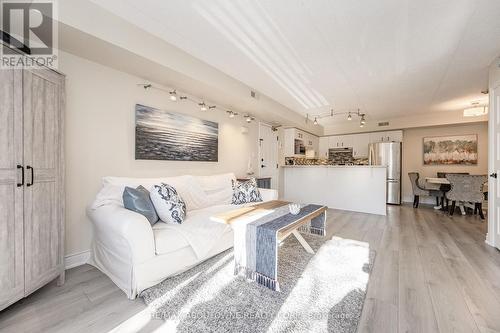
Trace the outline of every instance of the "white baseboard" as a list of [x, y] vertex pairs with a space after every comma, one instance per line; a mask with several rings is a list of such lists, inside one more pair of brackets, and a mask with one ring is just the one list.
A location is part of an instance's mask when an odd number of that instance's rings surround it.
[[90, 250], [88, 250], [83, 252], [67, 255], [65, 257], [65, 269], [68, 269], [76, 267], [82, 265], [86, 264], [89, 260], [90, 256]]

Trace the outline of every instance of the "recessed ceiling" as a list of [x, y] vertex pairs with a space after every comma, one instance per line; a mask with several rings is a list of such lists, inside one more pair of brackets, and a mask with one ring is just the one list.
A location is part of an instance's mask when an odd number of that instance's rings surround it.
[[361, 109], [372, 119], [399, 117], [409, 114], [450, 111], [466, 107], [472, 101], [484, 99], [480, 91], [487, 88], [489, 64], [500, 54], [500, 0], [381, 0], [377, 1], [355, 0], [318, 0], [310, 1], [288, 0], [259, 1], [225, 0], [141, 0], [93, 0], [93, 2], [130, 22], [176, 46], [299, 113], [313, 115], [327, 112], [332, 108], [337, 111]]

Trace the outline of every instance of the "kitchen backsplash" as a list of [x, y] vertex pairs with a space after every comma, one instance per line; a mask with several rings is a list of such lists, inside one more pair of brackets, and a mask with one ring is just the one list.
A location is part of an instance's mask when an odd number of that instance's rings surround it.
[[368, 165], [368, 158], [352, 158], [347, 161], [345, 159], [335, 160], [330, 160], [325, 158], [311, 159], [302, 158], [296, 157], [286, 157], [285, 160], [285, 165]]

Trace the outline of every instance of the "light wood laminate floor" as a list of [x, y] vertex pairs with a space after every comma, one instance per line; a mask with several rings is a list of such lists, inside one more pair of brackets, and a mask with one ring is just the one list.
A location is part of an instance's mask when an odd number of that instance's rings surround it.
[[[368, 291], [358, 332], [500, 332], [500, 252], [484, 244], [487, 223], [480, 221], [478, 217], [457, 215], [450, 217], [431, 208], [421, 207], [415, 210], [410, 206], [389, 206], [387, 217], [358, 213], [330, 210], [328, 220], [328, 235], [368, 242], [377, 254], [368, 287]], [[168, 331], [161, 320], [151, 320], [142, 299], [131, 301], [105, 276], [93, 267], [86, 265], [67, 271], [67, 283], [59, 288], [53, 283], [0, 313], [0, 332], [6, 332], [154, 332]]]

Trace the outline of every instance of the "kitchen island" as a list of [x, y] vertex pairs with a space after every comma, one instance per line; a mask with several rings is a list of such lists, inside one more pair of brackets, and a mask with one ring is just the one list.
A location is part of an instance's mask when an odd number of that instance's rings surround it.
[[320, 204], [336, 209], [382, 215], [386, 215], [386, 166], [343, 166], [321, 165], [295, 165], [293, 166], [284, 166], [284, 199], [291, 202]]

